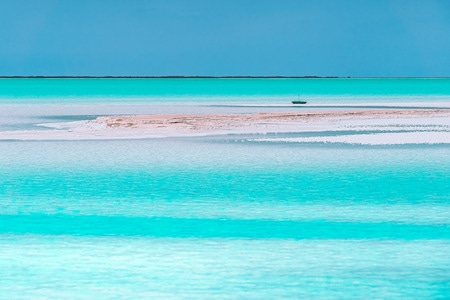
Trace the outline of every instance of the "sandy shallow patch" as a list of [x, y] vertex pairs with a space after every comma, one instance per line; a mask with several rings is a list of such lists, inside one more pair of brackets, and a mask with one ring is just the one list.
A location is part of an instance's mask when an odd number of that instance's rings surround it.
[[91, 124], [102, 124], [109, 128], [145, 128], [157, 130], [160, 128], [178, 128], [187, 129], [192, 131], [201, 130], [212, 130], [223, 129], [244, 128], [250, 126], [256, 127], [270, 125], [288, 124], [293, 122], [298, 124], [309, 123], [316, 121], [342, 121], [355, 118], [360, 120], [378, 118], [394, 118], [405, 117], [412, 118], [423, 117], [450, 116], [449, 112], [445, 110], [436, 109], [434, 110], [349, 110], [306, 112], [276, 113], [234, 114], [186, 114], [146, 115], [116, 116], [100, 117], [93, 121], [90, 121]]
[[[266, 112], [246, 114], [169, 114], [114, 116], [100, 117], [94, 120], [44, 124], [48, 129], [44, 130], [22, 131], [6, 131], [0, 132], [0, 139], [37, 140], [71, 140], [94, 139], [127, 139], [198, 136], [233, 134], [253, 134], [307, 132], [340, 131], [344, 130], [356, 132], [371, 130], [386, 134], [387, 131], [393, 131], [391, 135], [383, 136], [356, 134], [345, 140], [350, 143], [358, 142], [358, 138], [365, 143], [373, 138], [386, 138], [391, 141], [397, 140], [394, 131], [412, 132], [416, 134], [402, 134], [403, 143], [418, 141], [420, 143], [449, 143], [450, 129], [450, 110], [442, 109], [322, 109], [317, 111], [297, 112]], [[321, 139], [326, 142], [338, 141], [338, 137], [326, 139]], [[435, 132], [428, 138], [422, 138], [428, 132]], [[303, 141], [315, 141], [311, 138]], [[300, 140], [285, 140], [291, 142]]]

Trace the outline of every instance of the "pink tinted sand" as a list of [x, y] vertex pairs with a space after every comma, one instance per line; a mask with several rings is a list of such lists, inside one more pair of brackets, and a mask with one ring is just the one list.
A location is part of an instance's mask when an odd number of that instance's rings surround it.
[[[226, 134], [253, 133], [286, 133], [290, 132], [351, 130], [355, 132], [369, 130], [383, 132], [390, 131], [407, 130], [409, 134], [393, 133], [386, 135], [378, 135], [365, 136], [359, 134], [352, 137], [351, 142], [357, 142], [360, 136], [362, 141], [387, 138], [396, 141], [396, 137], [403, 137], [406, 143], [413, 142], [428, 142], [423, 136], [433, 136], [432, 143], [450, 143], [450, 109], [347, 109], [325, 109], [299, 112], [266, 112], [246, 114], [235, 113], [231, 114], [169, 114], [114, 116], [100, 117], [94, 120], [47, 124], [41, 124], [50, 128], [45, 130], [21, 131], [8, 131], [0, 132], [0, 139], [41, 140], [71, 140], [94, 139], [126, 139], [199, 136]], [[317, 138], [313, 141], [331, 142], [323, 138]], [[340, 137], [333, 138], [338, 142]]]

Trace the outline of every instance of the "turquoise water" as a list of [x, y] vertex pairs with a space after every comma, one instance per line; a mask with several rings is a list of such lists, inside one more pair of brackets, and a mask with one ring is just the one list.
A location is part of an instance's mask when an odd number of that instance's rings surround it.
[[[447, 144], [435, 145], [365, 146], [329, 144], [256, 143], [237, 135], [218, 137], [90, 141], [0, 141], [0, 298], [11, 299], [49, 298], [95, 299], [126, 298], [215, 298], [236, 299], [313, 298], [343, 299], [354, 298], [425, 299], [448, 298], [450, 294], [450, 149]], [[180, 105], [164, 107], [152, 100], [170, 94], [171, 79], [159, 87], [159, 92], [129, 87], [146, 81], [115, 81], [113, 105], [109, 108], [102, 86], [96, 87], [95, 80], [88, 80], [92, 90], [80, 101], [68, 94], [68, 84], [81, 93], [87, 93], [77, 80], [62, 80], [57, 92], [50, 95], [45, 84], [41, 87], [38, 80], [14, 79], [14, 86], [25, 88], [15, 95], [3, 90], [3, 107], [4, 123], [15, 130], [45, 119], [78, 119], [110, 111], [209, 111], [223, 108], [205, 108], [202, 103], [192, 104], [192, 99], [203, 94], [195, 92], [199, 87], [190, 85], [192, 80], [174, 80], [188, 91], [184, 104], [182, 93], [177, 91]], [[431, 87], [413, 90], [416, 95], [450, 95], [443, 86], [436, 88], [442, 80], [416, 79], [416, 83], [430, 82]], [[236, 80], [242, 102], [259, 103], [243, 80]], [[336, 80], [309, 80], [310, 84], [322, 85], [323, 90], [339, 90]], [[281, 79], [278, 87], [257, 95], [269, 96], [287, 94]], [[217, 91], [214, 79], [210, 88], [217, 93], [214, 97], [224, 99], [232, 92]], [[397, 93], [395, 99], [406, 102], [411, 100], [410, 92]], [[133, 95], [144, 93], [148, 100], [136, 105]], [[387, 90], [393, 81], [368, 79], [373, 85], [387, 84]], [[335, 103], [336, 91], [328, 97], [322, 93], [325, 102]], [[253, 78], [250, 85], [266, 85]], [[370, 93], [364, 95], [377, 98], [378, 92]], [[355, 80], [355, 91], [361, 81]]]
[[175, 101], [180, 103], [187, 102], [211, 102], [216, 103], [218, 99], [235, 102], [250, 102], [258, 101], [283, 103], [292, 97], [296, 98], [298, 94], [319, 103], [337, 99], [344, 101], [360, 101], [366, 97], [379, 101], [383, 100], [388, 101], [400, 97], [399, 101], [404, 101], [404, 96], [423, 101], [437, 100], [448, 101], [450, 96], [450, 78], [427, 79], [407, 78], [372, 78], [348, 79], [344, 78], [326, 79], [285, 78], [281, 79], [271, 78], [260, 79], [244, 78], [187, 78], [171, 79], [157, 78], [149, 79], [143, 78], [139, 79], [83, 78], [78, 79], [50, 78], [31, 78], [27, 79], [19, 78], [2, 78], [0, 82], [0, 103], [30, 103], [113, 102], [160, 102]]

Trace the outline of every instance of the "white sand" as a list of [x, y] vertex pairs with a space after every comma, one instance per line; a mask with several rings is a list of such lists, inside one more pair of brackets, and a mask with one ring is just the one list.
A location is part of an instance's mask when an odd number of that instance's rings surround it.
[[[129, 139], [200, 136], [225, 134], [256, 133], [264, 134], [268, 133], [317, 132], [317, 136], [277, 139], [257, 139], [262, 141], [310, 142], [373, 144], [385, 144], [450, 143], [450, 110], [441, 109], [348, 109], [331, 110], [319, 109], [315, 111], [282, 113], [284, 112], [244, 114], [173, 114], [118, 116], [98, 117], [97, 120], [40, 124], [49, 128], [44, 130], [14, 131], [6, 131], [0, 132], [0, 140], [12, 139], [17, 140], [75, 140], [110, 139]], [[324, 137], [319, 134], [324, 131], [350, 131], [355, 134], [330, 136]], [[371, 130], [371, 134], [363, 133], [367, 130]]]

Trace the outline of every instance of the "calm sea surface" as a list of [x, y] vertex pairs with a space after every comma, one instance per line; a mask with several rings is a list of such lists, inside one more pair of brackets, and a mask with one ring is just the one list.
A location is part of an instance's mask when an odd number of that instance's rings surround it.
[[[216, 298], [235, 299], [322, 298], [331, 299], [431, 299], [450, 298], [450, 144], [438, 144], [366, 146], [346, 144], [260, 143], [236, 135], [219, 137], [89, 141], [0, 141], [0, 299], [64, 298], [83, 299], [139, 298], [183, 299]], [[450, 79], [0, 79], [0, 130], [38, 130], [41, 123], [89, 119], [106, 114], [204, 112], [292, 111], [299, 108], [288, 105], [300, 93], [310, 106], [383, 105], [439, 107], [450, 104]]]

